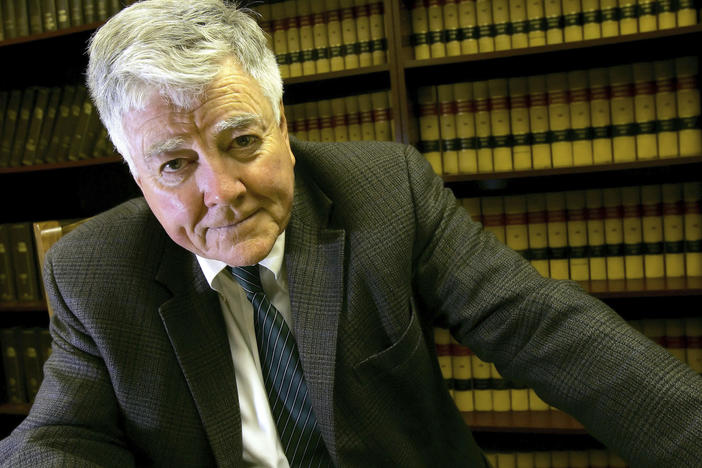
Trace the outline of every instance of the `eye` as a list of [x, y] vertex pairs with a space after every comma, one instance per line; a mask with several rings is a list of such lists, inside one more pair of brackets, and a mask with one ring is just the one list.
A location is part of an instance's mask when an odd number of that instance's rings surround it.
[[242, 135], [235, 138], [234, 139], [231, 146], [234, 148], [244, 148], [250, 146], [256, 142], [257, 138], [253, 135]]
[[186, 160], [182, 158], [178, 158], [176, 159], [170, 160], [164, 163], [160, 168], [161, 172], [170, 173], [176, 172], [184, 168], [186, 164]]

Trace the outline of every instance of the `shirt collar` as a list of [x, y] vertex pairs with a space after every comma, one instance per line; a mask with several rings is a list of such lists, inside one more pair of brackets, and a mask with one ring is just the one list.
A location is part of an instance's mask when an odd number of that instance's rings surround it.
[[[270, 252], [259, 264], [271, 271], [277, 280], [282, 267], [285, 243], [285, 232], [283, 232], [277, 238]], [[202, 257], [196, 254], [196, 257], [206, 279], [211, 287], [216, 276], [223, 270], [229, 266], [226, 263], [218, 260]]]

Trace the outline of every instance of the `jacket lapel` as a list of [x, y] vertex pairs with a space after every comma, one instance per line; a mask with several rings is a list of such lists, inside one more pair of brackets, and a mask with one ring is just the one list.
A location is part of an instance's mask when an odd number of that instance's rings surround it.
[[242, 466], [242, 434], [237, 391], [233, 367], [225, 325], [217, 295], [210, 288], [199, 267], [196, 258], [169, 241], [157, 279], [171, 289], [173, 297], [162, 304], [159, 310], [162, 320], [196, 405], [218, 466], [227, 467]]
[[333, 395], [336, 355], [337, 326], [343, 303], [343, 275], [345, 232], [339, 229], [328, 229], [332, 202], [313, 184], [305, 179], [299, 172], [296, 176], [295, 195], [291, 219], [286, 231], [285, 263], [287, 271], [294, 331], [306, 380], [319, 426], [331, 456], [336, 459], [333, 406]]

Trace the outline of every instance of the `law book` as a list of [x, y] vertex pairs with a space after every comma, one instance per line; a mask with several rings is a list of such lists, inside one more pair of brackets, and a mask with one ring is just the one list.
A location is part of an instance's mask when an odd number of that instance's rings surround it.
[[56, 0], [43, 0], [41, 6], [41, 11], [44, 31], [54, 31], [58, 30], [58, 21], [56, 7]]
[[109, 0], [109, 2], [110, 14], [113, 15], [120, 11], [122, 7], [120, 0]]
[[290, 65], [289, 63], [290, 57], [288, 53], [287, 30], [288, 25], [287, 20], [284, 16], [284, 10], [280, 7], [271, 9], [271, 24], [273, 40], [272, 42], [274, 51], [281, 76], [284, 79], [290, 77]]
[[85, 24], [89, 24], [97, 21], [96, 0], [83, 0], [83, 20]]
[[346, 120], [346, 112], [344, 98], [332, 98], [330, 101], [332, 127], [334, 135], [333, 140], [339, 142], [349, 140], [348, 131], [348, 126]]
[[320, 74], [329, 72], [331, 70], [330, 59], [329, 38], [327, 28], [327, 22], [324, 10], [324, 2], [312, 1], [310, 7], [312, 15], [312, 26], [314, 50], [315, 66], [316, 73]]
[[665, 318], [663, 321], [665, 337], [665, 347], [671, 354], [684, 363], [686, 362], [686, 347], [685, 324], [683, 318]]
[[297, 15], [299, 28], [299, 36], [300, 56], [302, 68], [302, 75], [314, 75], [316, 72], [316, 64], [313, 25], [313, 18], [311, 10], [311, 0], [297, 0], [295, 3], [295, 14]]
[[3, 134], [5, 114], [9, 98], [9, 92], [4, 90], [0, 92], [0, 142], [3, 138]]
[[3, 21], [4, 39], [12, 39], [17, 37], [16, 17], [15, 12], [15, 0], [3, 0], [2, 5]]
[[638, 32], [637, 4], [637, 0], [618, 0], [619, 30], [620, 35], [634, 34]]
[[425, 0], [427, 14], [428, 34], [427, 39], [430, 51], [430, 56], [433, 58], [438, 58], [446, 56], [446, 51], [444, 39], [444, 35], [443, 14], [440, 0]]
[[686, 363], [696, 372], [702, 376], [702, 317], [686, 317], [684, 320], [686, 343]]
[[434, 327], [434, 335], [435, 349], [440, 370], [445, 384], [452, 396], [454, 387], [453, 382], [454, 381], [453, 374], [451, 340], [451, 336], [448, 329], [439, 327]]
[[641, 160], [658, 158], [658, 153], [656, 111], [656, 92], [654, 76], [654, 67], [652, 62], [639, 62], [632, 65], [633, 70], [634, 92], [634, 114], [636, 126], [636, 141], [637, 159]]
[[461, 54], [466, 55], [479, 53], [478, 37], [480, 36], [480, 32], [477, 21], [477, 7], [476, 0], [459, 0], [458, 7], [459, 20], [461, 43]]
[[619, 35], [619, 17], [618, 0], [600, 0], [601, 20], [601, 25], [602, 37], [614, 37]]
[[345, 117], [348, 131], [348, 136], [350, 141], [360, 141], [363, 139], [360, 119], [358, 100], [357, 95], [352, 95], [344, 97], [344, 105], [346, 113]]
[[412, 34], [411, 41], [414, 51], [414, 58], [418, 60], [429, 59], [431, 55], [428, 36], [429, 34], [428, 15], [424, 0], [414, 0], [411, 6], [410, 15], [411, 13]]
[[15, 167], [20, 166], [23, 155], [33, 109], [37, 88], [35, 87], [30, 87], [23, 90], [22, 95], [22, 100], [17, 118], [17, 122], [10, 161], [10, 166]]
[[492, 15], [492, 6], [490, 0], [476, 0], [476, 24], [478, 28], [478, 49], [480, 53], [491, 52], [495, 50], [495, 30]]
[[528, 86], [527, 77], [512, 77], [508, 79], [509, 111], [514, 169], [515, 171], [532, 169], [531, 140], [529, 117]]
[[562, 0], [563, 24], [563, 38], [565, 42], [571, 42], [582, 41], [584, 38], [584, 31], [582, 18], [583, 14], [583, 8], [580, 0]]
[[508, 50], [512, 48], [511, 33], [510, 10], [509, 0], [491, 0], [492, 8], [492, 18], [493, 22], [495, 50]]
[[460, 174], [473, 174], [478, 172], [477, 149], [478, 148], [475, 130], [475, 107], [473, 97], [473, 90], [472, 83], [468, 82], [460, 82], [453, 85], [453, 92], [455, 100], [455, 121], [458, 144], [458, 169]]
[[669, 29], [677, 27], [677, 21], [676, 0], [657, 0], [656, 5], [657, 23], [658, 29]]
[[524, 257], [528, 258], [529, 243], [527, 213], [527, 204], [526, 197], [521, 195], [504, 196], [505, 224], [505, 233], [506, 245]]
[[477, 197], [472, 197], [470, 198], [465, 198], [461, 199], [461, 204], [466, 210], [469, 214], [472, 220], [481, 224], [482, 224], [481, 198]]
[[473, 379], [473, 385], [474, 407], [476, 411], [490, 411], [494, 410], [493, 401], [491, 366], [490, 364], [482, 360], [476, 355], [472, 353], [471, 358], [471, 364]]
[[294, 16], [286, 16], [286, 28], [285, 35], [287, 43], [287, 53], [290, 77], [298, 77], [303, 75], [303, 58], [300, 39], [300, 26], [298, 17]]
[[677, 23], [678, 27], [682, 27], [694, 25], [698, 23], [697, 15], [697, 11], [694, 0], [677, 0]]
[[498, 412], [507, 412], [511, 410], [511, 397], [509, 385], [509, 382], [501, 376], [494, 363], [490, 363], [490, 379], [493, 407], [493, 411]]
[[605, 235], [607, 258], [606, 256], [607, 276], [607, 280], [619, 280], [625, 278], [624, 245], [624, 235], [623, 216], [622, 197], [618, 188], [605, 188], [603, 191], [603, 200], [605, 219]]
[[330, 54], [330, 71], [339, 71], [345, 68], [343, 35], [341, 14], [339, 0], [325, 0], [325, 5], [327, 21], [327, 29]]
[[569, 278], [576, 281], [586, 281], [590, 279], [588, 251], [588, 231], [586, 211], [585, 191], [566, 191], [566, 207], [568, 252]]
[[587, 250], [589, 271], [591, 280], [607, 280], [606, 253], [605, 224], [605, 216], [601, 189], [590, 189], [585, 191], [585, 205], [587, 225]]
[[369, 18], [371, 43], [372, 65], [379, 65], [387, 63], [387, 41], [385, 33], [384, 18], [384, 9], [382, 1], [375, 1], [371, 0], [369, 7]]
[[389, 100], [389, 91], [384, 91], [371, 92], [371, 101], [373, 108], [373, 119], [375, 138], [380, 141], [393, 141], [392, 128], [392, 118]]
[[93, 153], [96, 141], [101, 125], [99, 118], [90, 98], [89, 97], [84, 101], [81, 117], [78, 123], [69, 154], [69, 159], [78, 160], [84, 160], [93, 157]]
[[43, 364], [47, 361], [52, 351], [52, 339], [48, 329], [44, 328], [39, 328], [39, 336], [40, 350]]
[[36, 34], [40, 34], [44, 31], [42, 15], [41, 10], [41, 0], [26, 0], [29, 20], [29, 33], [33, 35]]
[[15, 8], [15, 19], [16, 37], [24, 37], [30, 35], [29, 17], [29, 13], [28, 9], [27, 0], [19, 0], [21, 1], [14, 0]]
[[459, 343], [451, 337], [450, 345], [451, 347], [451, 358], [453, 382], [453, 397], [459, 411], [466, 412], [475, 410], [473, 386], [472, 359], [473, 354], [470, 348]]
[[54, 128], [47, 151], [45, 154], [45, 162], [50, 163], [57, 162], [62, 140], [65, 133], [69, 132], [69, 125], [71, 117], [71, 106], [76, 93], [76, 87], [71, 85], [67, 85], [63, 87], [60, 102], [58, 108]]
[[698, 182], [688, 182], [683, 184], [684, 221], [685, 255], [686, 276], [690, 277], [698, 277], [702, 276], [702, 183]]
[[500, 196], [492, 196], [490, 197], [483, 197], [481, 200], [481, 212], [484, 231], [491, 233], [503, 244], [506, 244], [505, 221], [504, 198]]
[[8, 302], [16, 300], [16, 293], [11, 253], [11, 246], [9, 236], [9, 226], [6, 224], [0, 224], [0, 302]]
[[573, 165], [578, 166], [593, 165], [593, 146], [592, 125], [590, 111], [590, 99], [588, 79], [588, 74], [586, 70], [578, 70], [567, 73], [568, 98], [570, 115], [570, 123], [573, 157]]
[[527, 0], [510, 0], [506, 2], [510, 11], [508, 12], [509, 18], [508, 30], [510, 37], [511, 48], [515, 49], [520, 48], [525, 48], [529, 46], [528, 37], [528, 33], [529, 23], [527, 13]]
[[494, 165], [492, 136], [490, 103], [489, 88], [488, 81], [475, 81], [473, 84], [473, 97], [475, 105], [475, 119], [476, 135], [478, 146], [477, 150], [478, 172], [483, 173], [490, 173], [494, 172]]
[[38, 87], [36, 90], [36, 98], [30, 119], [30, 123], [24, 148], [21, 158], [21, 165], [30, 165], [35, 163], [37, 155], [38, 144], [47, 111], [49, 96], [49, 89], [44, 87]]
[[646, 318], [641, 320], [642, 333], [648, 338], [660, 346], [666, 348], [665, 331], [665, 326], [663, 320], [657, 319]]
[[444, 26], [443, 39], [445, 43], [446, 51], [446, 56], [454, 56], [461, 55], [460, 31], [458, 6], [459, 0], [444, 0], [442, 6], [443, 28]]
[[110, 15], [108, 3], [108, 0], [96, 0], [95, 11], [96, 21], [106, 21]]
[[590, 109], [590, 113], [592, 125], [593, 164], [610, 164], [613, 160], [613, 152], [611, 132], [610, 96], [609, 81], [609, 74], [607, 68], [594, 68], [588, 70]]
[[657, 17], [657, 0], [637, 0], [638, 31], [642, 33], [658, 30]]
[[677, 79], [677, 106], [679, 122], [679, 144], [680, 156], [690, 156], [702, 154], [702, 129], [700, 129], [700, 95], [698, 87], [698, 58], [694, 56], [675, 58], [675, 67]]
[[370, 32], [370, 12], [368, 4], [369, 0], [353, 0], [353, 11], [356, 24], [356, 29], [358, 53], [359, 67], [367, 67], [373, 65], [372, 52], [372, 44]]
[[684, 232], [684, 227], [682, 193], [682, 186], [679, 184], [664, 184], [661, 186], [662, 204], [663, 228], [664, 256], [665, 270], [666, 277], [681, 277], [685, 276]]
[[22, 355], [22, 361], [24, 369], [25, 385], [27, 402], [32, 403], [38, 391], [43, 379], [43, 374], [42, 367], [43, 363], [40, 351], [38, 331], [36, 328], [25, 328], [20, 330], [20, 348]]
[[528, 22], [528, 39], [529, 47], [538, 47], [546, 44], [546, 32], [547, 26], [544, 8], [544, 4], [542, 0], [526, 0], [526, 7]]
[[79, 26], [85, 24], [83, 8], [83, 0], [68, 0], [69, 5], [69, 9], [70, 21], [72, 26]]
[[654, 69], [655, 91], [656, 125], [657, 148], [659, 157], [664, 158], [677, 157], [679, 153], [677, 126], [677, 101], [675, 77], [675, 68], [673, 60], [663, 60], [653, 62]]
[[569, 279], [568, 242], [566, 207], [566, 200], [564, 192], [551, 192], [546, 194], [546, 213], [548, 240], [549, 260], [549, 267], [550, 277], [556, 279]]
[[331, 102], [331, 99], [324, 99], [316, 101], [317, 109], [317, 113], [319, 121], [320, 137], [320, 141], [325, 142], [334, 142], [335, 135], [333, 126]]
[[8, 226], [11, 250], [11, 254], [13, 262], [17, 300], [24, 302], [28, 302], [40, 300], [42, 296], [39, 286], [39, 275], [33, 241], [31, 223], [23, 222], [25, 223], [13, 223]]
[[[365, 141], [371, 141], [376, 139], [372, 105], [370, 92], [358, 95], [358, 102], [360, 123], [361, 127], [362, 139]], [[420, 106], [420, 116], [421, 114], [421, 104]], [[421, 127], [420, 129], [420, 139], [421, 137]], [[421, 126], [421, 117], [420, 119], [420, 128]]]
[[450, 84], [437, 85], [437, 94], [439, 111], [439, 123], [441, 146], [442, 167], [445, 174], [459, 174], [458, 149], [458, 144], [456, 126], [456, 108], [454, 94], [454, 86]]
[[295, 104], [289, 104], [285, 106], [285, 114], [288, 126], [288, 131], [297, 138], [303, 140], [308, 140], [305, 115], [304, 110], [304, 103], [299, 103]]
[[551, 151], [553, 167], [569, 167], [573, 166], [573, 145], [570, 136], [571, 123], [570, 114], [570, 108], [568, 100], [568, 82], [566, 73], [554, 73], [546, 75], [546, 84], [548, 92], [548, 104], [549, 122], [551, 137]]
[[77, 86], [71, 103], [68, 117], [65, 121], [60, 140], [58, 152], [56, 155], [56, 162], [68, 161], [71, 144], [76, 133], [77, 126], [83, 110], [83, 105], [87, 98], [87, 89], [83, 86]]
[[633, 88], [633, 73], [631, 64], [613, 66], [609, 68], [609, 75], [611, 94], [610, 98], [613, 141], [613, 162], [628, 162], [636, 160], [636, 133]]
[[533, 75], [528, 77], [529, 97], [529, 119], [531, 132], [532, 146], [532, 161], [533, 169], [542, 169], [552, 167], [551, 156], [551, 146], [549, 136], [549, 118], [548, 97], [546, 91], [546, 79], [545, 75]]
[[438, 114], [438, 100], [437, 91], [435, 86], [425, 86], [418, 89], [418, 101], [419, 123], [420, 139], [419, 146], [422, 153], [429, 162], [436, 173], [440, 175], [443, 173], [441, 156], [440, 131], [440, 126]]
[[546, 20], [546, 44], [558, 44], [564, 42], [563, 33], [563, 13], [561, 0], [544, 0], [544, 12]]
[[5, 167], [9, 166], [13, 152], [14, 142], [16, 138], [16, 132], [21, 106], [22, 108], [22, 91], [16, 89], [10, 91], [3, 125], [2, 138], [0, 142], [0, 167]]
[[353, 5], [353, 0], [339, 0], [342, 35], [342, 52], [344, 63], [344, 69], [352, 69], [359, 68], [360, 64], [359, 59], [358, 40], [356, 22]]
[[661, 278], [665, 276], [664, 248], [663, 216], [662, 211], [662, 198], [661, 187], [658, 185], [645, 185], [641, 187], [641, 203], [643, 242], [644, 277], [649, 278]]
[[544, 193], [534, 193], [526, 195], [527, 205], [528, 252], [526, 257], [534, 268], [544, 277], [550, 277], [549, 265], [548, 236], [546, 206], [546, 198]]
[[509, 171], [513, 170], [512, 141], [510, 123], [511, 118], [509, 104], [508, 80], [504, 78], [492, 79], [488, 81], [489, 103], [493, 153], [493, 167], [495, 172]]
[[55, 0], [56, 7], [57, 25], [58, 29], [66, 29], [71, 27], [71, 20], [69, 0]]
[[0, 2], [0, 41], [5, 41], [4, 22], [3, 6]]
[[599, 0], [582, 0], [582, 4], [583, 38], [584, 40], [597, 39], [602, 37], [601, 24], [602, 21], [601, 16], [600, 4]]
[[642, 214], [641, 205], [641, 191], [639, 186], [621, 187], [622, 207], [622, 222], [624, 233], [624, 247], [625, 275], [626, 279], [640, 279], [644, 277], [643, 244]]
[[3, 367], [5, 378], [5, 385], [7, 401], [12, 404], [19, 404], [27, 402], [20, 346], [20, 327], [0, 328], [0, 344], [2, 347], [2, 353]]

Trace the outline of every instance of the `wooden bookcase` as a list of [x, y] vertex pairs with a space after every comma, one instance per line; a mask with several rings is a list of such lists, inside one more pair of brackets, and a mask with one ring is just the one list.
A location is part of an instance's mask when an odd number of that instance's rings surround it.
[[[615, 37], [495, 52], [420, 60], [412, 58], [410, 1], [383, 0], [388, 63], [376, 66], [285, 79], [285, 103], [289, 104], [389, 88], [395, 141], [412, 144], [420, 142], [416, 113], [418, 88], [423, 86], [534, 73], [547, 73], [614, 65], [622, 61], [651, 61], [686, 55], [700, 56], [698, 44], [702, 41], [702, 25]], [[5, 202], [0, 219], [1, 223], [91, 216], [139, 193], [124, 164], [116, 156], [97, 160], [0, 169], [0, 196]], [[620, 186], [624, 183], [642, 184], [699, 181], [702, 173], [702, 154], [683, 158], [657, 159], [616, 164], [495, 173], [444, 176], [446, 184], [459, 197], [467, 197]], [[38, 85], [48, 86], [80, 82], [86, 64], [85, 43], [99, 23], [66, 30], [0, 42], [0, 60], [12, 73], [0, 73], [0, 89]], [[695, 313], [702, 295], [702, 277], [675, 280], [605, 281], [585, 283], [586, 289], [611, 304], [627, 318], [633, 318]], [[475, 432], [496, 433], [584, 434], [583, 427], [566, 415], [551, 413], [476, 413], [463, 415]], [[45, 303], [18, 304], [0, 304], [0, 327], [29, 323], [47, 323]], [[0, 415], [25, 415], [28, 406], [0, 405]]]

